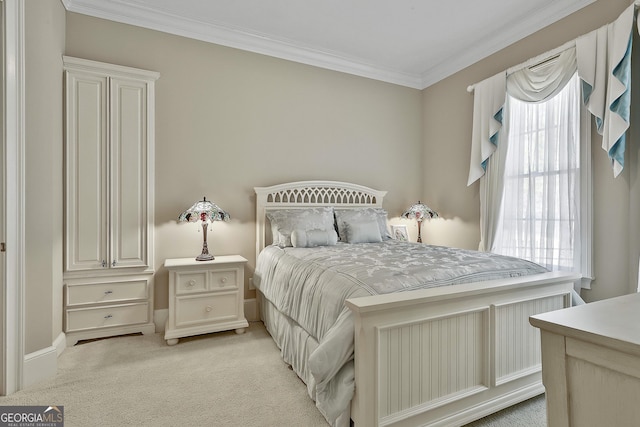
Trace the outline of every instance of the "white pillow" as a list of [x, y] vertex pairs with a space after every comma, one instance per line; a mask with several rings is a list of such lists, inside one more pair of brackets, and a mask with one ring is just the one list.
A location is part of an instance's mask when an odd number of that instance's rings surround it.
[[377, 220], [368, 220], [370, 221], [358, 222], [349, 222], [345, 223], [346, 237], [346, 241], [349, 243], [374, 243], [381, 242], [382, 238]]
[[291, 238], [291, 234], [295, 229], [310, 230], [334, 230], [334, 216], [332, 207], [319, 207], [317, 208], [289, 209], [276, 210], [267, 212], [266, 216], [269, 220], [271, 224], [273, 244], [283, 247], [292, 246]]
[[305, 247], [328, 246], [336, 245], [338, 240], [337, 232], [334, 230], [303, 230], [299, 229], [293, 231], [291, 234], [291, 239], [293, 247]]
[[358, 208], [354, 209], [335, 209], [335, 215], [339, 238], [342, 241], [347, 241], [346, 228], [346, 223], [366, 222], [373, 220], [377, 221], [380, 231], [380, 235], [383, 240], [391, 238], [387, 228], [387, 212], [381, 208]]

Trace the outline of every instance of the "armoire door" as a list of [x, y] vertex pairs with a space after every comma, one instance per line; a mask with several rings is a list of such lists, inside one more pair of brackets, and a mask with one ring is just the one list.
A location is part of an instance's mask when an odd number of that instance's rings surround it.
[[67, 242], [65, 246], [65, 263], [66, 271], [74, 271], [104, 268], [108, 265], [108, 186], [108, 81], [107, 77], [86, 73], [66, 73], [67, 96], [66, 101], [66, 125], [67, 129], [66, 160], [66, 209], [65, 230]]
[[111, 179], [110, 196], [110, 215], [111, 219], [110, 242], [110, 252], [111, 268], [128, 267], [143, 267], [148, 265], [147, 242], [148, 213], [147, 208], [148, 169], [147, 102], [147, 83], [142, 81], [113, 78], [110, 81], [110, 175]]

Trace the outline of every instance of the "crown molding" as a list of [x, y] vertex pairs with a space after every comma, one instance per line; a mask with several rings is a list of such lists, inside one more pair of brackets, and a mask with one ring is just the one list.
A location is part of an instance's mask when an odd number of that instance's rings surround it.
[[422, 88], [426, 88], [475, 63], [525, 38], [551, 24], [574, 13], [597, 0], [577, 0], [575, 1], [550, 1], [549, 7], [539, 9], [538, 13], [525, 15], [518, 20], [519, 24], [501, 28], [468, 48], [456, 57], [435, 65], [423, 72], [421, 80]]
[[445, 62], [439, 63], [424, 71], [421, 77], [421, 87], [425, 88], [493, 54], [559, 20], [595, 2], [596, 0], [557, 1], [550, 1], [549, 6], [543, 9], [539, 9], [539, 13], [526, 15], [515, 21], [520, 24], [500, 28], [487, 37], [470, 46], [454, 58], [450, 58]]
[[292, 40], [277, 39], [266, 34], [255, 33], [219, 24], [207, 23], [121, 0], [61, 0], [68, 11], [199, 40], [313, 66], [417, 89], [423, 89], [457, 72], [564, 17], [594, 2], [596, 0], [550, 0], [547, 7], [538, 9], [537, 13], [524, 15], [519, 19], [511, 20], [519, 25], [502, 26], [489, 36], [474, 43], [464, 51], [452, 57], [446, 58], [420, 73], [414, 74], [395, 69], [385, 68], [358, 58], [349, 57], [335, 52], [319, 50], [296, 42]]
[[264, 34], [250, 33], [246, 31], [215, 24], [211, 24], [156, 10], [145, 8], [118, 0], [62, 0], [66, 10], [99, 18], [132, 25], [217, 44], [313, 66], [346, 73], [422, 90], [420, 75], [413, 75], [395, 70], [383, 68], [357, 59], [345, 57], [337, 53], [315, 49], [287, 40], [276, 39]]

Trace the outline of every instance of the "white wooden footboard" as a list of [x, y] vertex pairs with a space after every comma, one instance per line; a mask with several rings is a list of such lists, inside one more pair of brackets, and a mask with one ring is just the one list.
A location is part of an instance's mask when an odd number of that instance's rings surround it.
[[555, 273], [547, 273], [527, 278], [519, 278], [347, 300], [356, 317], [355, 347], [356, 393], [351, 406], [351, 416], [356, 426], [443, 426], [462, 425], [544, 392], [541, 380], [540, 332], [529, 324], [529, 316], [570, 306], [570, 294], [577, 276]]

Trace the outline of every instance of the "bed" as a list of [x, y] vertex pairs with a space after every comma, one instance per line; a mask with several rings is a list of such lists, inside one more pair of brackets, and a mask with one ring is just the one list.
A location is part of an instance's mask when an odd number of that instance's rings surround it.
[[[386, 212], [381, 208], [386, 192], [354, 184], [334, 181], [303, 181], [256, 188], [256, 269], [253, 279], [263, 322], [281, 351], [283, 358], [307, 385], [307, 392], [332, 426], [441, 426], [462, 425], [542, 393], [539, 331], [529, 325], [529, 316], [570, 306], [576, 276], [537, 269], [526, 263], [512, 266], [502, 259], [507, 277], [496, 278], [492, 272], [470, 272], [469, 265], [489, 262], [487, 254], [470, 251], [454, 252], [449, 248], [394, 241], [386, 236]], [[439, 286], [418, 286], [425, 280], [405, 273], [417, 271], [413, 260], [439, 256], [433, 269]], [[291, 226], [276, 228], [274, 224], [284, 224], [278, 215], [293, 218], [308, 214], [313, 218], [301, 229], [294, 220]], [[326, 228], [327, 212], [331, 212], [332, 230]], [[461, 279], [445, 276], [457, 270], [461, 272]], [[389, 271], [384, 264], [394, 264]]]

